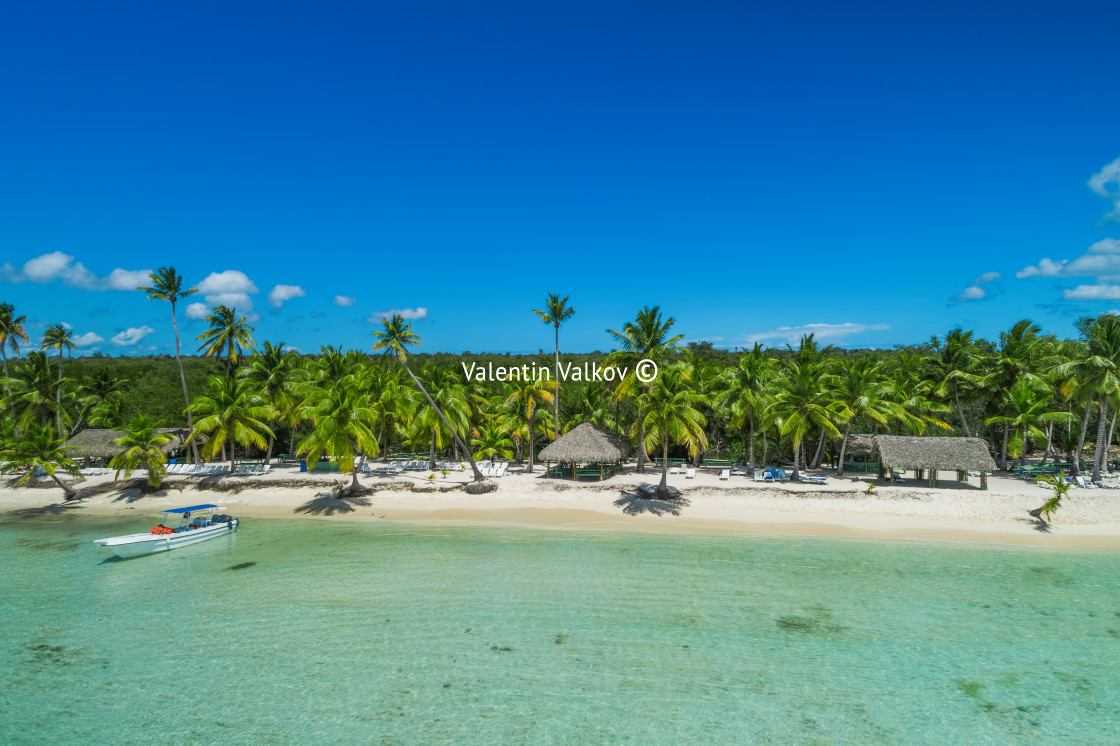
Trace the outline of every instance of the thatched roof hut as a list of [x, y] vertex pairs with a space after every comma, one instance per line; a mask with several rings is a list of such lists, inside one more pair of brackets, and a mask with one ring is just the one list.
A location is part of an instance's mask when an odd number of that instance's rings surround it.
[[538, 456], [538, 460], [547, 462], [570, 463], [584, 463], [593, 462], [610, 464], [623, 460], [629, 451], [627, 444], [622, 440], [591, 423], [585, 422], [576, 426], [543, 449]]
[[[68, 452], [69, 457], [75, 459], [110, 459], [125, 450], [114, 442], [125, 435], [123, 431], [91, 428], [82, 431], [64, 443], [76, 449]], [[183, 444], [191, 431], [187, 428], [157, 428], [156, 433], [169, 436], [170, 441], [159, 449], [166, 454], [183, 448]], [[199, 437], [198, 442], [205, 443], [205, 437]]]
[[849, 434], [847, 444], [845, 450], [846, 457], [865, 458], [869, 458], [874, 450], [874, 440], [875, 436], [863, 434]]
[[874, 437], [873, 455], [885, 469], [896, 468], [920, 470], [965, 472], [976, 471], [983, 473], [996, 471], [996, 466], [983, 439], [975, 438], [953, 437], [914, 437], [879, 435]]

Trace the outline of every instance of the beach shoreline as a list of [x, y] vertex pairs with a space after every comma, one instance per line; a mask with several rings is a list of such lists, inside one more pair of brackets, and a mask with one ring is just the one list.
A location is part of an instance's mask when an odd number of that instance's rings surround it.
[[992, 476], [987, 492], [972, 484], [943, 481], [937, 489], [915, 481], [898, 486], [878, 486], [872, 495], [865, 493], [871, 476], [829, 478], [829, 485], [759, 484], [742, 477], [725, 481], [713, 473], [699, 473], [695, 479], [672, 476], [669, 482], [682, 490], [682, 501], [666, 502], [641, 498], [638, 486], [657, 482], [660, 473], [635, 474], [633, 470], [607, 481], [574, 483], [517, 470], [495, 482], [495, 492], [470, 496], [460, 488], [470, 478], [461, 472], [428, 480], [425, 473], [360, 477], [364, 495], [340, 500], [335, 495], [349, 479], [340, 474], [300, 473], [292, 465], [278, 465], [269, 475], [201, 480], [170, 476], [159, 491], [145, 494], [136, 481], [113, 483], [111, 474], [90, 478], [78, 486], [87, 497], [63, 504], [61, 490], [45, 486], [0, 487], [0, 523], [56, 515], [103, 517], [145, 514], [145, 520], [166, 508], [205, 503], [223, 505], [240, 518], [316, 518], [334, 520], [378, 520], [424, 525], [501, 526], [572, 531], [627, 531], [666, 534], [719, 535], [763, 535], [960, 542], [1120, 551], [1120, 496], [1103, 489], [1075, 491], [1048, 525], [1030, 518], [1026, 512], [1041, 505], [1047, 494], [1035, 485], [1005, 476]]

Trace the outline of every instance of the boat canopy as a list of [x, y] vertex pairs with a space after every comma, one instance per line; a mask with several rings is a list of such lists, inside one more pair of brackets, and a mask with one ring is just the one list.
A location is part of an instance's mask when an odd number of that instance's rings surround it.
[[162, 513], [175, 514], [180, 514], [197, 510], [214, 509], [218, 508], [219, 506], [212, 504], [204, 504], [200, 505], [164, 510]]

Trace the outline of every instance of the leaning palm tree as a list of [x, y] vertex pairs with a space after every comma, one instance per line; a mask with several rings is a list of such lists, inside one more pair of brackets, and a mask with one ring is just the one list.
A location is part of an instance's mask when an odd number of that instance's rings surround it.
[[383, 329], [372, 332], [377, 341], [373, 346], [373, 351], [394, 355], [412, 380], [414, 384], [437, 414], [467, 457], [476, 481], [481, 481], [485, 478], [478, 469], [470, 451], [421, 383], [413, 373], [407, 363], [407, 348], [414, 345], [419, 347], [421, 338], [411, 330], [411, 323], [406, 321], [397, 313], [390, 318], [382, 318]]
[[[560, 380], [559, 371], [559, 351], [558, 336], [560, 325], [565, 321], [571, 318], [576, 312], [574, 308], [567, 305], [569, 295], [561, 299], [557, 294], [548, 294], [544, 310], [533, 309], [532, 313], [539, 317], [544, 324], [553, 324], [555, 332], [555, 375], [554, 380], [558, 385]], [[559, 438], [560, 432], [559, 403], [559, 388], [553, 399], [555, 424], [554, 439]]]
[[521, 381], [510, 393], [505, 400], [505, 405], [516, 405], [519, 410], [521, 416], [527, 424], [528, 440], [528, 465], [525, 473], [533, 473], [535, 454], [535, 435], [538, 410], [541, 405], [546, 405], [555, 401], [555, 392], [558, 387], [556, 382], [542, 379]]
[[166, 473], [167, 458], [162, 449], [170, 440], [169, 436], [156, 432], [154, 424], [150, 423], [145, 415], [137, 414], [125, 428], [123, 437], [116, 439], [115, 444], [125, 449], [111, 459], [109, 466], [116, 469], [114, 481], [119, 480], [122, 470], [126, 479], [131, 477], [132, 471], [140, 469], [146, 469], [148, 483], [154, 488], [159, 488]]
[[265, 435], [273, 435], [267, 423], [272, 413], [270, 409], [248, 381], [238, 378], [211, 376], [210, 381], [210, 395], [197, 398], [191, 406], [192, 410], [202, 415], [189, 436], [187, 442], [193, 442], [204, 434], [210, 437], [200, 451], [205, 458], [211, 459], [221, 452], [226, 444], [230, 445], [230, 466], [232, 472], [236, 467], [235, 456], [236, 444], [247, 445], [252, 444], [263, 449], [266, 445]]
[[[620, 365], [629, 368], [629, 372], [616, 389], [616, 397], [650, 390], [649, 386], [639, 381], [635, 373], [638, 363], [643, 359], [649, 359], [661, 364], [667, 356], [678, 351], [677, 343], [685, 337], [682, 333], [670, 337], [670, 330], [676, 322], [673, 317], [663, 318], [658, 306], [646, 307], [639, 311], [634, 322], [627, 322], [621, 331], [606, 330], [620, 348], [607, 357], [607, 365]], [[638, 439], [637, 472], [643, 474], [647, 455], [645, 446], [644, 413], [639, 408], [638, 419]]]
[[[143, 286], [136, 288], [148, 294], [148, 300], [164, 300], [170, 302], [175, 342], [175, 359], [178, 366], [187, 415], [188, 427], [193, 430], [193, 416], [190, 410], [190, 400], [183, 366], [180, 355], [180, 339], [177, 326], [176, 305], [179, 299], [187, 297], [198, 292], [197, 288], [183, 289], [183, 280], [173, 266], [162, 267], [155, 273], [148, 274], [152, 282], [151, 286]], [[195, 463], [199, 461], [197, 443], [191, 442], [192, 458]]]
[[219, 304], [204, 320], [210, 325], [208, 330], [195, 339], [202, 342], [199, 349], [205, 356], [219, 358], [224, 356], [226, 360], [226, 376], [230, 376], [231, 366], [238, 364], [246, 348], [250, 350], [255, 349], [255, 343], [252, 335], [254, 328], [244, 316], [238, 318], [235, 309]]
[[668, 451], [670, 444], [685, 445], [691, 457], [707, 444], [707, 438], [703, 428], [707, 421], [698, 409], [705, 404], [706, 397], [694, 392], [683, 367], [673, 366], [661, 371], [642, 398], [643, 418], [633, 429], [635, 435], [641, 432], [644, 436], [647, 448], [654, 449], [660, 446], [662, 454], [662, 475], [658, 491], [663, 493], [667, 490], [668, 460]]
[[1052, 495], [1039, 509], [1028, 511], [1031, 516], [1042, 519], [1048, 522], [1060, 506], [1063, 499], [1074, 484], [1065, 478], [1063, 471], [1059, 471], [1057, 475], [1046, 475], [1036, 478], [1036, 483], [1049, 485], [1053, 491]]
[[[14, 306], [9, 303], [0, 303], [0, 359], [3, 363], [3, 369], [5, 380], [10, 378], [6, 355], [8, 348], [18, 356], [20, 342], [29, 343], [30, 339], [24, 328], [26, 316], [22, 315], [16, 316]], [[9, 410], [12, 406], [11, 402], [12, 394], [10, 383], [6, 383], [6, 388]], [[14, 431], [15, 436], [19, 436], [18, 426]]]
[[351, 376], [330, 387], [317, 389], [310, 392], [301, 409], [304, 418], [310, 420], [313, 427], [312, 432], [298, 445], [298, 453], [305, 454], [308, 463], [316, 463], [323, 454], [338, 462], [340, 471], [347, 465], [351, 475], [351, 484], [347, 489], [351, 494], [358, 489], [359, 464], [357, 458], [361, 453], [375, 459], [378, 454], [378, 444], [372, 428], [376, 425], [376, 415], [370, 407], [370, 396], [362, 391], [359, 378]]
[[66, 454], [75, 447], [65, 445], [62, 439], [54, 435], [48, 427], [32, 425], [22, 437], [15, 439], [0, 451], [0, 473], [9, 473], [21, 470], [26, 470], [17, 481], [16, 485], [26, 483], [41, 470], [53, 480], [63, 491], [67, 501], [73, 499], [77, 493], [71, 486], [62, 482], [56, 474], [59, 469], [76, 477], [80, 475], [79, 465]]
[[63, 353], [64, 349], [70, 351], [75, 349], [72, 331], [61, 324], [56, 324], [51, 326], [46, 330], [40, 343], [40, 348], [44, 350], [51, 348], [58, 348], [58, 380], [56, 394], [56, 401], [58, 406], [57, 419], [57, 425], [59, 438], [63, 436], [61, 409], [62, 411], [62, 385], [63, 381], [62, 364]]

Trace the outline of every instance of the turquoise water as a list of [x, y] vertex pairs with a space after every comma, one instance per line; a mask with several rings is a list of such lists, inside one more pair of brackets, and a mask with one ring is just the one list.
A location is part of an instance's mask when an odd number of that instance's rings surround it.
[[1114, 743], [1120, 741], [1120, 555], [956, 544], [741, 537], [694, 537], [473, 528], [427, 528], [372, 522], [247, 520], [239, 533], [166, 554], [109, 562], [91, 539], [143, 527], [143, 517], [94, 524], [86, 517], [0, 525], [0, 742], [7, 743], [606, 743]]

